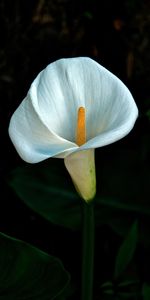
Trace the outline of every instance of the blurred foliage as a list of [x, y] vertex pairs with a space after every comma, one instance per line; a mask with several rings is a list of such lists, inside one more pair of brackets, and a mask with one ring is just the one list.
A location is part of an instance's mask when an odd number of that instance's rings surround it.
[[119, 278], [120, 276], [124, 271], [132, 259], [134, 255], [135, 250], [137, 246], [138, 238], [138, 225], [137, 221], [135, 221], [132, 226], [126, 238], [120, 247], [117, 255], [115, 263], [114, 278], [115, 280]]
[[[121, 151], [111, 151], [112, 157], [114, 153], [113, 161], [105, 157], [105, 162], [101, 167], [101, 183], [99, 184], [100, 177], [99, 170], [97, 170], [98, 176], [98, 191], [95, 200], [95, 222], [98, 232], [95, 236], [102, 248], [95, 259], [96, 263], [96, 283], [95, 283], [97, 294], [110, 294], [111, 298], [106, 297], [113, 300], [117, 292], [119, 299], [140, 299], [141, 295], [140, 286], [146, 277], [148, 281], [149, 276], [145, 267], [146, 263], [148, 271], [150, 267], [150, 261], [148, 256], [140, 257], [142, 252], [135, 256], [135, 249], [146, 248], [149, 250], [150, 246], [149, 241], [150, 229], [149, 214], [150, 216], [149, 201], [149, 197], [142, 192], [147, 192], [148, 181], [147, 172], [142, 171], [143, 165], [135, 167], [137, 158], [134, 152], [125, 149]], [[39, 164], [33, 165], [29, 165], [23, 168], [19, 168], [13, 171], [9, 180], [11, 185], [17, 194], [29, 207], [52, 223], [74, 230], [81, 230], [81, 207], [82, 201], [76, 193], [71, 182], [71, 180], [64, 167], [62, 160], [51, 159]], [[111, 228], [113, 232], [126, 237], [119, 249], [114, 239], [110, 245], [111, 233]], [[104, 232], [105, 240], [99, 234], [99, 230], [104, 227], [110, 229], [108, 234], [105, 228]], [[101, 286], [101, 282], [103, 282], [106, 275], [106, 280], [110, 280], [108, 286]], [[111, 251], [118, 252], [115, 260]], [[136, 222], [132, 225], [135, 219], [139, 222], [138, 227]], [[141, 264], [144, 266], [141, 271]], [[101, 265], [103, 259], [104, 266]], [[107, 242], [107, 251], [105, 244]], [[75, 259], [78, 260], [77, 254]]]
[[62, 293], [68, 284], [69, 280], [69, 274], [68, 274], [59, 260], [21, 241], [12, 238], [1, 233], [0, 234], [0, 300], [7, 300], [14, 299], [12, 300], [22, 299], [51, 300], [55, 298], [58, 294]]
[[[98, 191], [95, 206], [95, 211], [97, 223], [96, 235], [95, 272], [95, 279], [96, 300], [101, 296], [101, 300], [110, 299], [141, 299], [146, 300], [150, 298], [149, 277], [150, 261], [149, 257], [150, 243], [149, 239], [150, 229], [149, 217], [150, 213], [149, 196], [150, 175], [149, 168], [150, 142], [150, 74], [149, 70], [150, 62], [150, 2], [137, 0], [114, 1], [110, 0], [101, 1], [95, 0], [30, 0], [25, 1], [17, 0], [0, 0], [0, 33], [1, 41], [0, 54], [1, 136], [2, 143], [0, 161], [0, 173], [1, 193], [5, 196], [1, 197], [0, 223], [3, 230], [20, 238], [28, 241], [43, 249], [58, 255], [65, 263], [68, 269], [73, 274], [69, 293], [75, 293], [75, 298], [68, 299], [78, 299], [79, 278], [77, 261], [81, 259], [76, 245], [80, 245], [81, 238], [76, 231], [68, 231], [64, 228], [80, 228], [80, 200], [74, 191], [69, 176], [65, 171], [62, 160], [51, 160], [39, 165], [25, 167], [15, 150], [8, 137], [7, 129], [11, 115], [25, 96], [32, 81], [35, 77], [47, 64], [62, 57], [89, 56], [97, 61], [119, 77], [129, 88], [139, 108], [139, 117], [133, 130], [128, 136], [118, 143], [96, 150], [97, 187]], [[132, 259], [118, 282], [113, 282], [114, 264], [118, 250], [136, 218], [139, 225], [139, 237], [136, 250]], [[11, 169], [19, 165], [13, 173], [11, 184], [19, 197], [10, 189], [4, 179]], [[51, 244], [47, 240], [47, 232], [51, 232]], [[57, 299], [64, 300], [68, 297], [62, 295]], [[20, 202], [20, 197], [30, 208]], [[72, 252], [75, 261], [70, 258]], [[64, 229], [60, 227], [57, 225], [63, 225]]]

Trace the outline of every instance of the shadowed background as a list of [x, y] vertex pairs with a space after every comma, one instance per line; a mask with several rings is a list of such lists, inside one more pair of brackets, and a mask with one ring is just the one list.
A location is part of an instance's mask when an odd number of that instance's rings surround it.
[[[66, 268], [73, 271], [75, 277], [78, 273], [78, 268], [72, 256], [80, 258], [80, 247], [77, 247], [81, 238], [78, 232], [74, 232], [59, 226], [54, 226], [25, 205], [8, 184], [11, 171], [17, 167], [26, 165], [17, 154], [8, 136], [8, 127], [10, 118], [16, 108], [26, 95], [31, 83], [38, 73], [50, 63], [62, 57], [89, 56], [107, 68], [122, 80], [130, 90], [139, 108], [139, 117], [132, 132], [122, 140], [112, 145], [96, 150], [96, 160], [98, 191], [113, 196], [124, 194], [128, 203], [128, 208], [123, 209], [118, 213], [130, 223], [136, 218], [139, 218], [141, 234], [145, 234], [139, 247], [137, 255], [139, 262], [137, 268], [142, 280], [147, 278], [147, 267], [149, 244], [150, 223], [146, 218], [150, 215], [149, 194], [149, 177], [148, 160], [150, 149], [150, 139], [149, 135], [150, 125], [150, 74], [149, 70], [150, 62], [150, 1], [127, 0], [123, 1], [111, 0], [100, 1], [96, 0], [77, 1], [67, 0], [41, 0], [19, 1], [1, 0], [0, 5], [0, 33], [1, 37], [0, 56], [0, 90], [1, 100], [0, 111], [1, 119], [0, 134], [1, 138], [0, 175], [1, 183], [0, 230], [8, 234], [29, 242], [42, 249], [62, 258]], [[96, 257], [100, 254], [103, 267], [103, 278], [110, 276], [116, 251], [120, 242], [120, 236], [126, 229], [119, 232], [115, 223], [119, 219], [115, 218], [111, 225], [104, 224], [97, 230]], [[139, 210], [137, 210], [139, 203], [130, 206], [130, 196], [136, 188], [141, 200]], [[63, 169], [63, 161], [56, 160], [56, 165]], [[111, 264], [109, 268], [105, 266], [106, 260]], [[64, 171], [65, 176], [69, 182], [69, 175]], [[122, 186], [119, 185], [121, 177]], [[115, 169], [119, 170], [114, 173]]]

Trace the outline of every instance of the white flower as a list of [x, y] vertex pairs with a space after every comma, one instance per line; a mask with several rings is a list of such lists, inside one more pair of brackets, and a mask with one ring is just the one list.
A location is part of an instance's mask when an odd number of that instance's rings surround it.
[[[110, 144], [122, 138], [129, 133], [133, 127], [138, 115], [138, 110], [131, 94], [125, 85], [114, 75], [96, 62], [89, 58], [85, 57], [79, 57], [79, 58], [61, 59], [47, 66], [36, 78], [33, 82], [26, 97], [14, 113], [10, 121], [9, 132], [11, 139], [19, 154], [26, 162], [33, 163], [39, 162], [51, 157], [65, 158], [65, 164], [77, 189], [83, 198], [87, 201], [94, 197], [96, 187], [94, 156], [94, 148], [101, 147]], [[79, 116], [79, 108], [83, 108], [85, 114], [84, 118], [85, 132], [84, 140], [79, 144], [78, 141], [79, 136], [84, 134], [77, 120]]]

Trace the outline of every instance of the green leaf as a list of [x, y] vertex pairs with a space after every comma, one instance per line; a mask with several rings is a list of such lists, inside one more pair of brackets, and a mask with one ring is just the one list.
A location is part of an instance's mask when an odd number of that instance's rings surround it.
[[150, 285], [149, 285], [146, 283], [144, 283], [142, 287], [142, 292], [143, 300], [149, 300], [150, 298]]
[[10, 184], [20, 198], [27, 205], [36, 212], [45, 218], [53, 223], [73, 229], [79, 228], [81, 220], [81, 210], [80, 205], [82, 200], [79, 197], [75, 190], [69, 175], [65, 168], [62, 160], [51, 159], [39, 164], [32, 165], [28, 165], [23, 168], [19, 168], [13, 171], [11, 175]]
[[137, 280], [126, 280], [119, 283], [115, 282], [116, 283], [110, 282], [104, 282], [101, 286], [101, 293], [103, 296], [99, 298], [105, 299], [105, 295], [112, 295], [112, 298], [109, 298], [114, 300], [119, 299], [130, 299], [128, 300], [135, 299], [140, 299], [139, 296], [140, 296], [139, 281]]
[[116, 279], [121, 275], [128, 265], [132, 259], [137, 245], [138, 237], [138, 230], [137, 221], [135, 221], [130, 230], [127, 236], [120, 247], [116, 258], [115, 265], [114, 275], [114, 279]]
[[[101, 178], [100, 193], [97, 193], [96, 201], [98, 205], [104, 205], [110, 208], [113, 208], [128, 212], [135, 212], [149, 216], [150, 216], [150, 204], [149, 206], [150, 190], [149, 188], [150, 182], [149, 164], [144, 164], [142, 158], [143, 154], [137, 151], [137, 152], [129, 150], [121, 151], [116, 151], [113, 153], [111, 153], [111, 158], [106, 157], [106, 161], [102, 169], [97, 168], [97, 178]], [[99, 188], [99, 183], [97, 180], [97, 184]]]
[[130, 293], [126, 292], [122, 292], [124, 293], [118, 293], [118, 296], [120, 300], [129, 300], [133, 299], [134, 300], [135, 299], [136, 300], [140, 299], [140, 295], [135, 292], [128, 292]]
[[56, 296], [62, 292], [67, 285], [69, 281], [69, 276], [62, 264], [57, 258], [53, 257], [34, 247], [26, 243], [16, 239], [9, 237], [4, 234], [0, 233], [0, 300], [24, 300], [28, 299], [37, 300], [48, 300], [55, 299]]
[[[150, 245], [149, 233], [150, 223], [149, 219], [150, 213], [149, 196], [149, 171], [148, 166], [140, 162], [139, 154], [129, 150], [111, 151], [111, 155], [106, 156], [103, 164], [100, 169], [98, 162], [96, 166], [97, 170], [97, 194], [94, 200], [95, 204], [95, 222], [97, 226], [104, 224], [111, 226], [112, 229], [119, 234], [124, 235], [127, 233], [136, 213], [142, 218], [141, 225], [140, 240], [146, 245]], [[55, 224], [75, 230], [79, 229], [81, 225], [81, 205], [82, 201], [75, 190], [70, 177], [64, 166], [63, 160], [57, 159], [49, 159], [42, 163], [31, 165], [26, 165], [26, 167], [16, 169], [11, 173], [10, 184], [20, 198], [33, 210], [48, 220]]]
[[[148, 152], [145, 150], [143, 154], [143, 147], [139, 148], [141, 149], [133, 150], [128, 149], [119, 151], [111, 149], [101, 160], [101, 168], [97, 168], [97, 178], [101, 177], [101, 181], [97, 181], [98, 192], [95, 200], [96, 204], [96, 219], [97, 225], [101, 225], [101, 218], [103, 218], [103, 222], [111, 227], [113, 231], [122, 236], [126, 235], [134, 219], [137, 218], [140, 222], [139, 241], [147, 247], [150, 246], [150, 206], [149, 200], [150, 196], [150, 179], [149, 164], [143, 163], [148, 157]], [[101, 209], [105, 207], [105, 212], [104, 216], [101, 215]], [[105, 164], [102, 164], [104, 160]], [[148, 150], [149, 145], [147, 145]], [[143, 141], [144, 145], [145, 141]]]
[[128, 288], [127, 287], [138, 285], [139, 285], [140, 281], [139, 283], [139, 280], [128, 280], [130, 279], [122, 281], [119, 283], [118, 282], [118, 287], [122, 288], [124, 287]]
[[112, 289], [113, 287], [113, 283], [109, 281], [105, 282], [101, 285], [101, 288], [108, 289]]
[[[46, 219], [55, 224], [69, 228], [75, 230], [80, 229], [81, 225], [81, 205], [83, 200], [80, 198], [75, 190], [72, 182], [69, 175], [64, 166], [61, 160], [56, 160], [51, 159], [39, 164], [32, 165], [28, 165], [25, 167], [15, 169], [11, 174], [11, 178], [9, 179], [9, 183], [13, 189], [22, 201], [33, 210], [39, 214]], [[95, 210], [97, 219], [96, 223], [101, 224], [106, 222], [110, 220], [111, 210], [104, 206], [100, 205], [99, 211]]]
[[149, 119], [150, 121], [150, 108], [146, 113], [146, 115]]

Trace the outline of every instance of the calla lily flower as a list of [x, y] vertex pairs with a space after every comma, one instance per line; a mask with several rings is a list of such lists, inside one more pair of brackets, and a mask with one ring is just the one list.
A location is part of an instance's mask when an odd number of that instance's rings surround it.
[[95, 168], [94, 155], [94, 148], [101, 147], [113, 143], [127, 135], [133, 127], [138, 115], [138, 109], [131, 94], [125, 85], [114, 75], [92, 59], [85, 57], [61, 59], [49, 65], [42, 71], [39, 74], [33, 82], [26, 97], [14, 113], [11, 119], [9, 129], [9, 134], [12, 141], [22, 159], [30, 163], [36, 163], [52, 157], [63, 158], [67, 169], [71, 176], [75, 186], [80, 195], [85, 201], [89, 201], [94, 197], [96, 190]]

